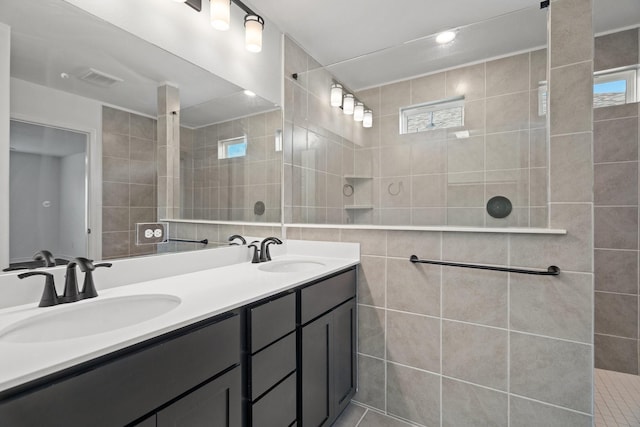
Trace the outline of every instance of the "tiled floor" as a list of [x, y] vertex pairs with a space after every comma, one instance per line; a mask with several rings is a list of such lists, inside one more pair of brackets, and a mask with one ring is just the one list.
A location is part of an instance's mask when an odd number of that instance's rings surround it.
[[[595, 427], [640, 427], [640, 376], [626, 374], [610, 371], [595, 369]], [[351, 403], [336, 422], [333, 427], [408, 427], [412, 425]]]
[[595, 371], [595, 423], [596, 427], [616, 427], [621, 426], [628, 427], [640, 427], [640, 376], [633, 375], [597, 369]]

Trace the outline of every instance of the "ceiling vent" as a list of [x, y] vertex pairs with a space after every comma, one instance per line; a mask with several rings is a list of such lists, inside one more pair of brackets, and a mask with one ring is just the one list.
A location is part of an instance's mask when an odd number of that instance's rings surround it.
[[103, 87], [110, 87], [115, 84], [124, 80], [95, 69], [89, 67], [89, 70], [83, 74], [79, 76], [79, 79], [98, 86]]

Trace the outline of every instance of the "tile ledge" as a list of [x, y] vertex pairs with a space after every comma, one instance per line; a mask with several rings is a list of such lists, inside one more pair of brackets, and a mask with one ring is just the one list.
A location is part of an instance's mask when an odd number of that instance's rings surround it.
[[181, 223], [204, 224], [230, 225], [249, 226], [274, 227], [279, 227], [283, 224], [280, 223], [266, 222], [253, 222], [233, 221], [211, 220], [204, 220], [176, 219], [161, 219], [157, 222]]
[[485, 233], [510, 234], [531, 234], [554, 235], [566, 235], [567, 231], [564, 229], [540, 228], [508, 227], [474, 227], [452, 226], [403, 226], [381, 225], [362, 225], [350, 224], [346, 225], [340, 224], [283, 224], [288, 228], [305, 228], [328, 229], [349, 229], [372, 230], [409, 231], [425, 231], [448, 232]]

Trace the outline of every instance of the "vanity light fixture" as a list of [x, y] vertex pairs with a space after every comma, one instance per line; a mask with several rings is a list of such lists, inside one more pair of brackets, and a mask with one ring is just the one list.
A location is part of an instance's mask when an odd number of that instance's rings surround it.
[[361, 102], [357, 101], [355, 104], [354, 111], [353, 115], [354, 121], [360, 122], [363, 121], [364, 117], [364, 104]]
[[216, 29], [221, 31], [225, 31], [229, 29], [230, 25], [230, 8], [231, 0], [210, 0], [210, 10], [211, 26]]
[[344, 95], [343, 100], [343, 113], [346, 115], [352, 115], [354, 112], [355, 102], [354, 95], [348, 93]]
[[446, 31], [439, 33], [436, 37], [436, 42], [440, 44], [444, 44], [448, 43], [452, 41], [456, 38], [456, 32], [454, 31]]
[[373, 124], [373, 115], [372, 110], [368, 109], [364, 111], [363, 116], [363, 127], [366, 128], [371, 128]]
[[[210, 0], [210, 18], [211, 26], [218, 30], [225, 31], [229, 29], [230, 25], [230, 7], [231, 3], [235, 4], [246, 13], [244, 20], [245, 32], [245, 46], [248, 51], [256, 53], [262, 51], [262, 34], [264, 27], [264, 19], [257, 14], [240, 0]], [[177, 2], [183, 2], [198, 12], [201, 11], [202, 0], [173, 0]]]
[[253, 14], [247, 14], [244, 19], [245, 31], [245, 46], [248, 51], [256, 53], [260, 52], [262, 49], [262, 33], [264, 26], [264, 20], [259, 15]]
[[331, 99], [331, 106], [334, 107], [338, 107], [342, 106], [343, 92], [342, 88], [343, 89], [342, 85], [338, 83], [334, 83], [331, 87], [330, 97]]

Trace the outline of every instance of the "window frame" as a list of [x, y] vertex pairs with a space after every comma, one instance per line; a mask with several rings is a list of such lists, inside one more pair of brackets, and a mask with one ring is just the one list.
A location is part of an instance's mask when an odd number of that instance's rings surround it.
[[[465, 97], [463, 96], [456, 97], [439, 100], [402, 107], [399, 110], [399, 134], [410, 134], [435, 130], [451, 129], [464, 127], [465, 117]], [[409, 121], [410, 117], [418, 114], [431, 113], [438, 111], [456, 108], [461, 107], [461, 124], [457, 126], [436, 127], [414, 132], [409, 132], [408, 129]]]
[[[248, 143], [246, 134], [242, 136], [218, 140], [218, 159], [230, 159], [246, 157], [247, 155], [247, 147]], [[228, 151], [229, 147], [236, 145], [244, 145], [244, 154], [236, 156], [229, 156]]]

